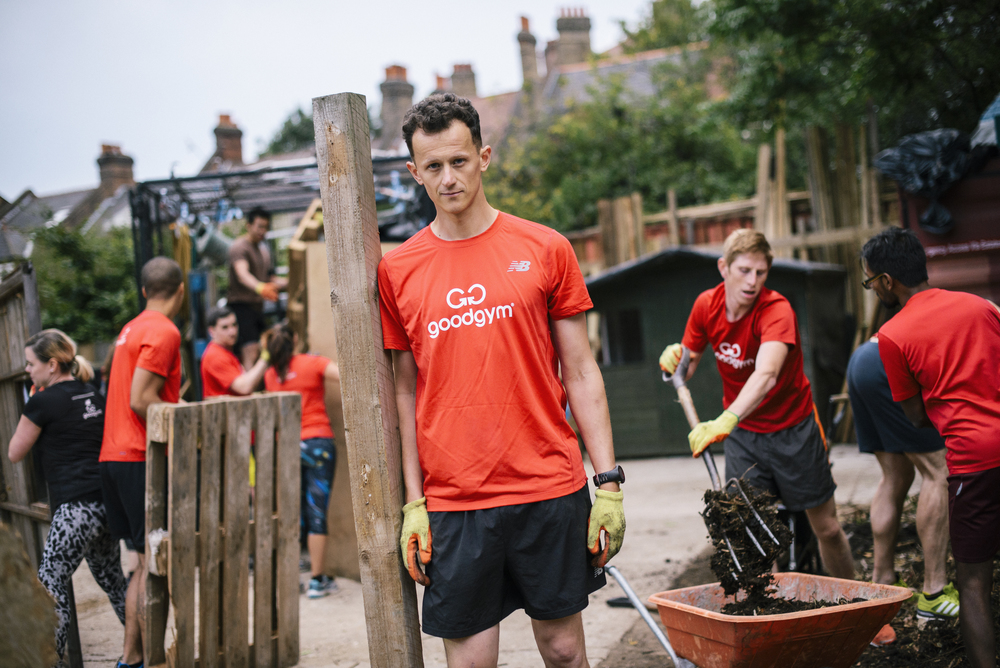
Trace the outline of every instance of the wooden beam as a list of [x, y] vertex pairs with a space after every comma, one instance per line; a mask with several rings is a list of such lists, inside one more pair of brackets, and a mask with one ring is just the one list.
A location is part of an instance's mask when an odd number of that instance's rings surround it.
[[617, 264], [617, 240], [614, 222], [613, 206], [611, 200], [603, 199], [597, 201], [597, 216], [598, 224], [601, 234], [603, 259], [605, 267], [610, 267]]
[[770, 208], [771, 186], [771, 148], [769, 144], [760, 144], [758, 151], [754, 222], [754, 229], [766, 234], [768, 227], [768, 219]]
[[676, 190], [673, 187], [668, 190], [668, 208], [667, 212], [668, 218], [669, 241], [672, 246], [676, 246], [680, 245], [680, 240], [678, 224], [678, 216]]
[[634, 235], [636, 252], [635, 257], [643, 255], [646, 251], [645, 234], [645, 230], [642, 217], [642, 195], [638, 191], [631, 194], [631, 216], [632, 214], [631, 227]]
[[383, 349], [377, 290], [377, 266], [381, 256], [375, 204], [368, 115], [364, 96], [345, 93], [313, 99], [313, 114], [331, 292], [340, 367], [347, 447], [371, 664], [383, 668], [422, 668], [423, 662], [415, 587], [404, 566], [398, 545], [404, 494], [394, 380], [390, 354]]
[[[844, 228], [822, 232], [791, 235], [769, 240], [771, 247], [785, 249], [812, 248], [832, 245], [862, 243], [876, 234], [891, 226], [881, 226], [877, 228]], [[706, 244], [698, 246], [717, 248], [718, 244]]]
[[[770, 199], [770, 205], [772, 209], [772, 228], [768, 238], [780, 238], [792, 234], [790, 223], [789, 205], [786, 199], [787, 186], [786, 169], [786, 135], [784, 127], [777, 127], [775, 134], [775, 167], [772, 197]], [[791, 257], [791, 251], [779, 249], [781, 255]]]

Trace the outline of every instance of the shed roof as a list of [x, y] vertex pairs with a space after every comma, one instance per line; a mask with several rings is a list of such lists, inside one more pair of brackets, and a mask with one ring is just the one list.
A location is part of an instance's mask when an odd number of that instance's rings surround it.
[[[633, 279], [638, 274], [661, 270], [669, 270], [683, 264], [698, 261], [715, 263], [722, 253], [714, 250], [675, 246], [619, 264], [587, 279], [586, 283], [588, 287], [606, 287], [620, 281]], [[775, 258], [771, 267], [807, 274], [843, 274], [847, 271], [842, 265], [780, 258]]]

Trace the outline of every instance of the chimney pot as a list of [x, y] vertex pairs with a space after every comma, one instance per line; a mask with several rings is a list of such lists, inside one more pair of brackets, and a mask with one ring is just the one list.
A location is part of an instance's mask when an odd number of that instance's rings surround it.
[[529, 18], [525, 16], [520, 16], [521, 27], [522, 32], [530, 32], [529, 22]]
[[448, 85], [449, 81], [448, 77], [436, 75], [436, 83], [435, 92], [442, 92], [447, 91], [449, 87]]
[[398, 65], [392, 65], [386, 68], [386, 81], [398, 81], [407, 82], [407, 71], [405, 67]]
[[100, 178], [100, 186], [103, 195], [107, 197], [115, 193], [121, 185], [134, 186], [133, 167], [134, 160], [121, 152], [120, 145], [102, 144], [101, 153], [97, 160]]

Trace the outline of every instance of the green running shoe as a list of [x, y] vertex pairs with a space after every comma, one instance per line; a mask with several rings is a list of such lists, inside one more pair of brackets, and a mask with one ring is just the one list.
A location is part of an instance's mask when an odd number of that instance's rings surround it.
[[917, 601], [917, 616], [922, 618], [929, 619], [949, 620], [955, 618], [959, 615], [960, 605], [957, 593], [952, 586], [952, 594], [946, 587], [941, 595], [931, 601], [926, 597], [924, 593], [920, 594]]

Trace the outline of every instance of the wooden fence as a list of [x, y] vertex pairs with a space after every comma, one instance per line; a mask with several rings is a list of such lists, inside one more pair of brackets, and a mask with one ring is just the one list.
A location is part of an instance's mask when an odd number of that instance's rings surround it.
[[[150, 407], [147, 433], [146, 550], [149, 572], [146, 587], [146, 666], [158, 665], [241, 668], [245, 666], [278, 667], [297, 665], [299, 656], [298, 566], [299, 552], [301, 396], [297, 393], [278, 393], [183, 404], [158, 404]], [[169, 605], [174, 609], [174, 632], [171, 647], [163, 649]], [[249, 477], [251, 438], [256, 462], [256, 483], [251, 504]], [[250, 596], [250, 561], [253, 557], [252, 600]], [[155, 536], [167, 534], [157, 548]]]

